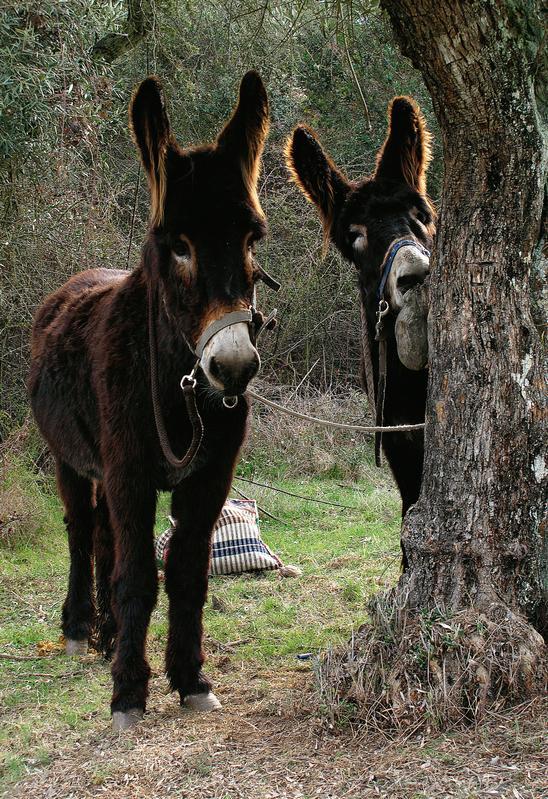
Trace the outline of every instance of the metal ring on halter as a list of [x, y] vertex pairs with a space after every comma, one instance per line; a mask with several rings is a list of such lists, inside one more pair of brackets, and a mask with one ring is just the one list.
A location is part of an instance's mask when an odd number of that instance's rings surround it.
[[377, 313], [377, 319], [375, 327], [375, 340], [378, 341], [380, 340], [382, 334], [383, 322], [383, 318], [389, 311], [389, 304], [383, 297], [379, 302]]
[[389, 309], [389, 305], [387, 301], [383, 298], [379, 301], [378, 312], [379, 317], [383, 317], [388, 313]]
[[225, 408], [232, 409], [236, 407], [238, 403], [238, 396], [223, 396], [222, 403]]

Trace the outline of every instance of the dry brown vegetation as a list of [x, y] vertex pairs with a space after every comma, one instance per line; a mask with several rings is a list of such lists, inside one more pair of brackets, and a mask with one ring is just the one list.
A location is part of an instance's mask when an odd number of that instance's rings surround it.
[[39, 799], [89, 799], [104, 796], [120, 799], [162, 799], [170, 796], [192, 799], [286, 799], [385, 797], [389, 799], [473, 799], [496, 797], [507, 799], [540, 799], [548, 790], [543, 747], [547, 704], [540, 700], [515, 708], [510, 715], [490, 712], [484, 726], [435, 737], [414, 733], [401, 734], [391, 739], [380, 735], [365, 734], [349, 726], [333, 734], [319, 710], [308, 670], [275, 670], [238, 663], [237, 656], [222, 654], [215, 657], [224, 709], [221, 713], [199, 717], [180, 710], [166, 694], [164, 678], [156, 677], [153, 683], [153, 707], [143, 724], [123, 738], [99, 729], [89, 736], [57, 741], [57, 755], [50, 767], [24, 780], [9, 796]]
[[433, 607], [411, 614], [397, 604], [396, 591], [392, 590], [385, 594], [378, 594], [370, 603], [371, 621], [363, 625], [343, 650], [329, 652], [318, 666], [320, 693], [334, 723], [349, 718], [366, 730], [382, 730], [409, 735], [417, 731], [450, 729], [481, 722], [488, 711], [494, 714], [525, 696], [542, 695], [546, 690], [547, 674], [544, 661], [533, 656], [534, 652], [545, 652], [540, 634], [502, 604], [493, 605], [482, 612], [472, 607], [453, 612]]

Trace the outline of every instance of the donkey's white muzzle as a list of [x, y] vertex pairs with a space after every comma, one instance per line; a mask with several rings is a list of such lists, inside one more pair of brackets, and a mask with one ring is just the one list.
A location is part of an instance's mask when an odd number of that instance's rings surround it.
[[257, 350], [251, 342], [249, 324], [245, 322], [238, 322], [225, 327], [219, 331], [208, 341], [203, 350], [201, 361], [202, 369], [211, 384], [228, 396], [238, 396], [243, 394], [249, 382], [257, 373], [260, 367], [260, 358]]
[[403, 308], [405, 292], [417, 285], [423, 283], [429, 273], [429, 258], [423, 251], [413, 246], [403, 246], [395, 255], [391, 270], [387, 280], [386, 291], [387, 297], [394, 312]]

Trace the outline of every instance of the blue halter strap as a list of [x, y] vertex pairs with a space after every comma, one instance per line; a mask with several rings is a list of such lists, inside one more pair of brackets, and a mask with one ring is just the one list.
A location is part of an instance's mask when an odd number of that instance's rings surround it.
[[393, 244], [386, 255], [380, 282], [376, 294], [377, 302], [382, 299], [386, 282], [390, 273], [395, 257], [398, 251], [403, 247], [410, 246], [414, 247], [429, 258], [431, 253], [414, 239], [400, 239]]

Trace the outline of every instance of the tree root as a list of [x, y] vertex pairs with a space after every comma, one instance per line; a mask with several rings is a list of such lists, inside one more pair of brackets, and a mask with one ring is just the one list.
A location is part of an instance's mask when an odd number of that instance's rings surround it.
[[326, 653], [319, 665], [317, 677], [321, 701], [331, 725], [350, 721], [374, 729], [409, 731], [422, 728], [439, 729], [479, 722], [488, 710], [496, 711], [507, 705], [529, 698], [545, 690], [548, 673], [546, 662], [546, 647], [542, 638], [527, 622], [501, 603], [449, 612], [438, 608], [416, 612], [405, 608], [405, 601], [398, 604], [396, 590], [374, 599], [370, 606], [371, 622], [362, 626], [345, 649]]

